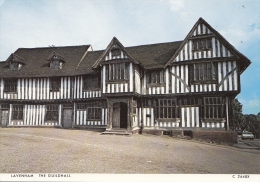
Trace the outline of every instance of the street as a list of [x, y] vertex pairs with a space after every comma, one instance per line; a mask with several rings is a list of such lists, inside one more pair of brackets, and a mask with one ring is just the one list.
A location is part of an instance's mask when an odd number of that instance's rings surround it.
[[136, 134], [131, 136], [101, 135], [100, 132], [81, 130], [70, 130], [50, 128], [0, 128], [0, 156], [1, 160], [0, 167], [0, 173], [95, 173], [150, 174], [187, 174], [259, 174], [260, 164], [260, 150], [241, 149], [230, 146], [216, 145], [165, 136], [141, 135]]

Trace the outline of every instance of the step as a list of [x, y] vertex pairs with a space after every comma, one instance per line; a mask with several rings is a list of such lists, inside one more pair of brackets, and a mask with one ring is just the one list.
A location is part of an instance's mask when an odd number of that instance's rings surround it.
[[131, 135], [131, 133], [125, 132], [114, 132], [106, 131], [101, 133], [103, 134], [101, 135]]
[[111, 129], [111, 130], [103, 132], [101, 133], [104, 134], [119, 135], [130, 135], [132, 134], [126, 131], [128, 130], [124, 129]]

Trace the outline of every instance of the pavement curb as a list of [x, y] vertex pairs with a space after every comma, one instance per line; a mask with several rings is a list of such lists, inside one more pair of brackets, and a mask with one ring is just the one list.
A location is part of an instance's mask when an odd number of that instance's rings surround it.
[[176, 137], [172, 137], [172, 138], [180, 140], [194, 142], [196, 143], [209, 145], [213, 146], [226, 147], [230, 147], [242, 149], [258, 150], [260, 150], [260, 147], [256, 147], [244, 146], [237, 146], [240, 144], [217, 144], [213, 142], [212, 143], [205, 141], [199, 141], [191, 139], [183, 138]]

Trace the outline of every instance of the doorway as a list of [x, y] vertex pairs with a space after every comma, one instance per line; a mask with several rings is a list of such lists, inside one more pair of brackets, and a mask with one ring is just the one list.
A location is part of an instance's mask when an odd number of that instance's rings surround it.
[[72, 121], [73, 121], [72, 117], [72, 113], [73, 113], [72, 109], [63, 109], [63, 128], [68, 128], [66, 129], [71, 128], [72, 128]]
[[112, 123], [112, 127], [115, 128], [125, 128], [126, 130], [127, 126], [127, 119], [128, 121], [127, 112], [128, 114], [127, 109], [127, 104], [122, 102], [118, 102], [120, 103], [114, 103], [113, 106], [113, 112], [112, 119], [113, 117]]
[[6, 127], [8, 122], [8, 110], [1, 110], [3, 111], [0, 110], [1, 111], [1, 115], [0, 126], [2, 127]]

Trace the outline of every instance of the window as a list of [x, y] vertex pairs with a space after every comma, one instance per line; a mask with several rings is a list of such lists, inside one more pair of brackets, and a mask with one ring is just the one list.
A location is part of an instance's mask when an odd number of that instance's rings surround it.
[[50, 78], [50, 91], [59, 91], [60, 89], [60, 85], [61, 81], [60, 78]]
[[156, 71], [150, 72], [147, 73], [147, 80], [148, 84], [161, 83], [165, 83], [164, 74], [164, 70], [160, 71]]
[[58, 107], [59, 109], [58, 105], [52, 104], [51, 105], [47, 105], [46, 108], [46, 113], [45, 120], [48, 121], [58, 121]]
[[224, 118], [224, 99], [221, 98], [223, 97], [205, 97], [204, 100], [204, 118], [211, 118], [209, 119], [216, 118]]
[[11, 63], [10, 64], [10, 70], [20, 70], [22, 66], [23, 65], [18, 62], [13, 62]]
[[106, 68], [106, 79], [112, 81], [128, 80], [129, 76], [129, 70], [128, 72], [129, 63], [117, 63], [113, 64], [109, 64]]
[[159, 118], [178, 118], [179, 116], [178, 111], [178, 107], [176, 103], [176, 100], [174, 99], [160, 99], [159, 102]]
[[196, 63], [191, 66], [191, 71], [190, 69], [191, 76], [190, 76], [192, 84], [193, 83], [200, 82], [205, 82], [216, 83], [217, 81], [217, 64], [215, 63], [209, 62], [207, 63]]
[[84, 78], [84, 90], [86, 90], [100, 88], [100, 79], [101, 81], [100, 75], [86, 75]]
[[101, 105], [102, 103], [97, 101], [95, 102], [83, 103], [77, 104], [77, 110], [87, 111], [86, 112], [88, 121], [89, 120], [99, 120], [101, 119], [102, 111]]
[[62, 61], [60, 60], [61, 59], [56, 56], [54, 56], [51, 60], [50, 64], [50, 68], [53, 69], [61, 69], [62, 67]]
[[207, 38], [209, 39], [197, 39], [193, 40], [193, 51], [205, 50], [213, 48], [212, 47], [211, 39]]
[[12, 112], [12, 120], [22, 120], [23, 118], [23, 105], [13, 105]]
[[121, 50], [118, 48], [114, 48], [111, 50], [112, 58], [112, 59], [119, 58], [121, 54]]
[[4, 82], [4, 92], [17, 92], [17, 79], [5, 79]]

